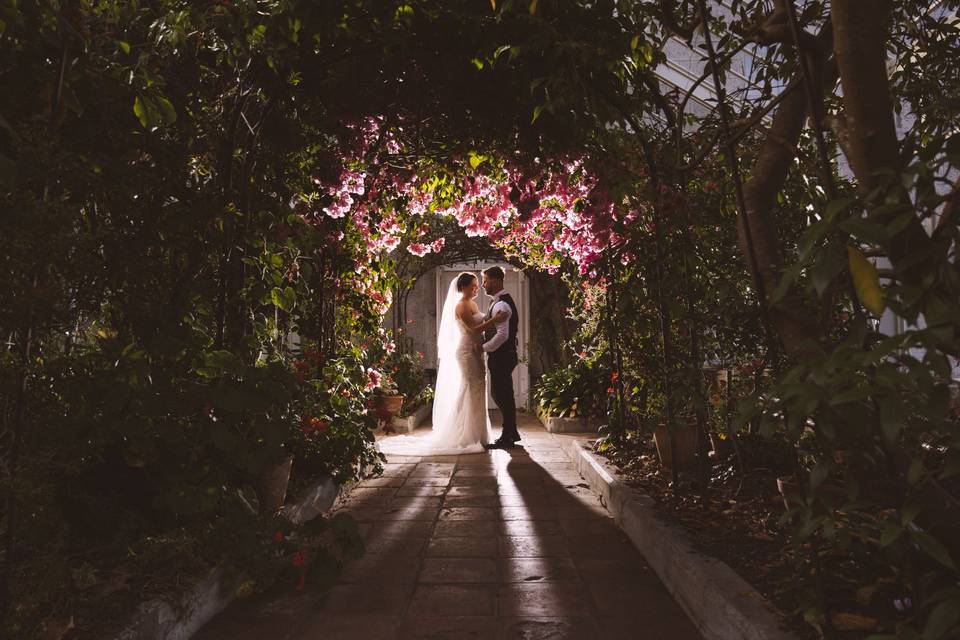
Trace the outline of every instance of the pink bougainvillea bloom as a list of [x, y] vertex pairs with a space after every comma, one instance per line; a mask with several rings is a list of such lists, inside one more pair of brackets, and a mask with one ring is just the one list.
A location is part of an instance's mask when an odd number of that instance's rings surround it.
[[380, 386], [382, 379], [382, 374], [374, 369], [369, 369], [367, 372], [368, 381], [366, 385], [366, 390], [370, 391]]
[[445, 238], [441, 237], [434, 241], [431, 247], [434, 253], [439, 253], [443, 249], [445, 242]]
[[411, 243], [407, 248], [408, 252], [416, 256], [422, 257], [431, 251], [430, 247], [426, 245], [419, 243]]

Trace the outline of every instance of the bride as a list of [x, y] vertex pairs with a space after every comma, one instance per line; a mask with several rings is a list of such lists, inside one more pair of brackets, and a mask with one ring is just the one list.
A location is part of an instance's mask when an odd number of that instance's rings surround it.
[[438, 336], [438, 354], [439, 362], [433, 412], [433, 429], [428, 437], [404, 436], [384, 439], [379, 443], [382, 453], [423, 456], [430, 455], [455, 455], [482, 452], [489, 441], [490, 424], [487, 408], [486, 371], [482, 350], [476, 346], [483, 341], [483, 331], [502, 319], [499, 314], [485, 321], [475, 301], [479, 291], [479, 284], [476, 274], [463, 271], [450, 285], [443, 308]]

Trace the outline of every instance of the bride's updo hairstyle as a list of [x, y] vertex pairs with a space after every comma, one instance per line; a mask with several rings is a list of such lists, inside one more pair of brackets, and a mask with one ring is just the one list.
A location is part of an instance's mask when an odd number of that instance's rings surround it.
[[475, 274], [468, 272], [461, 272], [458, 276], [456, 281], [456, 285], [457, 291], [462, 291], [474, 281], [477, 279]]

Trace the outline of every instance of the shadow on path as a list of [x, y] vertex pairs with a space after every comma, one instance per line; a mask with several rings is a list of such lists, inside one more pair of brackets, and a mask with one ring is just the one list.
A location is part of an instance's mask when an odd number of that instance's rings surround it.
[[523, 447], [463, 456], [391, 457], [383, 477], [364, 481], [334, 507], [349, 512], [359, 521], [367, 546], [365, 556], [348, 564], [331, 590], [275, 593], [259, 599], [236, 602], [197, 635], [197, 640], [278, 640], [485, 639], [700, 639], [699, 634], [589, 488], [585, 485], [561, 446], [563, 436], [552, 436], [527, 415], [520, 422]]

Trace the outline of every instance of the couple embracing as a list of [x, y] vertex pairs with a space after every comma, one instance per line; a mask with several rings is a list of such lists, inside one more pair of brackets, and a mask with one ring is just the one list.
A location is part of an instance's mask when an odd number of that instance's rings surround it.
[[[456, 455], [480, 452], [487, 448], [512, 448], [520, 439], [517, 429], [512, 373], [518, 362], [517, 334], [519, 323], [518, 311], [512, 297], [503, 289], [504, 271], [499, 266], [483, 270], [481, 283], [474, 273], [462, 272], [450, 285], [443, 308], [438, 335], [438, 354], [439, 362], [433, 412], [433, 429], [429, 437], [399, 437], [382, 440], [381, 449], [384, 453], [412, 455]], [[502, 433], [495, 442], [490, 443], [490, 425], [487, 407], [487, 372], [488, 368], [491, 394], [503, 417]], [[476, 300], [481, 285], [494, 302], [486, 314], [480, 312]]]

